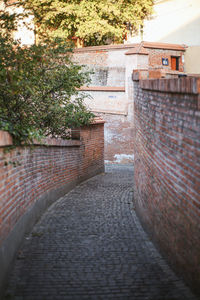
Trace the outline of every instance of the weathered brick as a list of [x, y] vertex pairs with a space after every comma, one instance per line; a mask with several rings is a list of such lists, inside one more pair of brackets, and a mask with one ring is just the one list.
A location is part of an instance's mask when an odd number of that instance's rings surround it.
[[162, 79], [134, 81], [135, 96], [134, 111], [134, 139], [135, 173], [134, 177], [135, 183], [135, 197], [137, 205], [137, 211], [144, 225], [151, 234], [176, 270], [181, 273], [192, 287], [199, 292], [200, 264], [200, 230], [199, 226], [200, 208], [200, 159], [199, 150], [200, 130], [198, 109], [199, 95], [198, 96], [199, 82], [199, 78], [182, 78], [178, 79]]
[[[49, 141], [50, 146], [37, 145], [32, 148], [24, 147], [13, 149], [4, 154], [4, 147], [0, 148], [1, 163], [0, 176], [0, 233], [0, 246], [12, 230], [17, 222], [33, 205], [42, 195], [67, 183], [73, 182], [80, 179], [91, 175], [104, 167], [104, 136], [103, 132], [104, 124], [100, 122], [82, 128], [80, 133], [81, 137], [81, 141], [68, 141], [66, 142], [58, 140]], [[7, 133], [0, 132], [3, 137], [3, 145], [7, 145], [8, 141], [12, 142]]]

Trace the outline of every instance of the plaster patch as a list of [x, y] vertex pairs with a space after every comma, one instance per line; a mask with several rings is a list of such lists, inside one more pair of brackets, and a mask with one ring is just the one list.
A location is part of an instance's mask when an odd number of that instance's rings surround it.
[[115, 157], [115, 161], [113, 162], [118, 163], [123, 163], [128, 161], [131, 162], [129, 161], [133, 162], [134, 158], [134, 155], [120, 154], [115, 154], [114, 159]]
[[109, 160], [104, 160], [104, 163], [107, 164], [111, 164], [113, 162]]
[[113, 140], [117, 138], [119, 136], [114, 132], [105, 128], [104, 136], [105, 140], [106, 143], [111, 144]]
[[105, 128], [104, 136], [105, 140], [106, 143], [108, 144], [112, 144], [114, 142], [118, 141], [122, 142], [126, 142], [127, 141], [127, 137], [123, 134], [121, 134], [118, 132], [111, 130], [110, 130], [107, 128]]

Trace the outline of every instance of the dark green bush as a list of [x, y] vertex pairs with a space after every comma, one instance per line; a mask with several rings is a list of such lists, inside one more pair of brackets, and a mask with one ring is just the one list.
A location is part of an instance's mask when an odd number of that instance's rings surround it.
[[89, 74], [82, 71], [82, 67], [73, 63], [70, 58], [71, 50], [66, 42], [60, 39], [46, 41], [42, 44], [25, 47], [21, 46], [19, 42], [13, 40], [10, 29], [14, 27], [13, 16], [2, 13], [0, 17], [1, 27], [5, 29], [0, 32], [0, 129], [8, 131], [13, 136], [15, 144], [26, 143], [32, 143], [33, 139], [38, 139], [45, 136], [68, 138], [67, 129], [84, 125], [89, 124], [93, 117], [92, 113], [88, 111], [83, 102], [85, 96], [77, 91], [83, 85], [87, 85], [89, 81]]

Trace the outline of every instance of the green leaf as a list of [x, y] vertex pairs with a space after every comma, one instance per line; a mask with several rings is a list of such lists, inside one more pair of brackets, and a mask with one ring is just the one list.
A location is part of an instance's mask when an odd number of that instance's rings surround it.
[[[0, 33], [0, 129], [8, 131], [13, 136], [14, 144], [28, 143], [32, 143], [34, 139], [40, 139], [45, 136], [68, 138], [68, 128], [82, 125], [89, 124], [93, 116], [83, 104], [84, 96], [79, 95], [77, 90], [80, 86], [89, 84], [89, 73], [83, 71], [81, 66], [75, 65], [71, 60], [71, 45], [64, 40], [60, 38], [45, 40], [41, 43], [27, 47], [21, 47], [20, 43], [13, 41], [12, 37], [9, 33], [11, 26], [9, 22], [14, 21], [2, 13], [0, 16], [0, 24], [4, 24], [4, 31]], [[43, 0], [41, 3], [46, 4]]]
[[115, 42], [122, 42], [124, 34], [130, 30], [127, 27], [127, 23], [131, 23], [131, 29], [133, 32], [137, 32], [139, 25], [143, 23], [143, 20], [151, 14], [153, 9], [153, 0], [121, 0], [117, 1], [113, 0], [74, 0], [70, 1], [62, 0], [51, 0], [47, 1], [31, 0], [21, 0], [22, 5], [34, 14], [35, 18], [35, 23], [38, 36], [41, 40], [45, 36], [59, 37], [71, 39], [73, 36], [84, 40], [85, 45], [92, 45], [105, 44], [112, 40]]

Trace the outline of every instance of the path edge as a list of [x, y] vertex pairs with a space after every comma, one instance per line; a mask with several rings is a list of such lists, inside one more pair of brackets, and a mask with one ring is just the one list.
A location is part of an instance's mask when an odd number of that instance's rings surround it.
[[86, 175], [82, 176], [75, 180], [69, 183], [67, 183], [56, 189], [48, 191], [39, 198], [36, 202], [19, 220], [12, 231], [10, 233], [7, 238], [3, 243], [0, 249], [0, 299], [4, 299], [5, 293], [5, 289], [7, 284], [7, 280], [12, 269], [13, 262], [17, 256], [18, 251], [24, 239], [25, 235], [29, 234], [35, 225], [39, 220], [46, 210], [53, 204], [66, 194], [72, 190], [78, 185], [83, 182], [97, 175], [105, 172], [105, 165], [97, 170]]

